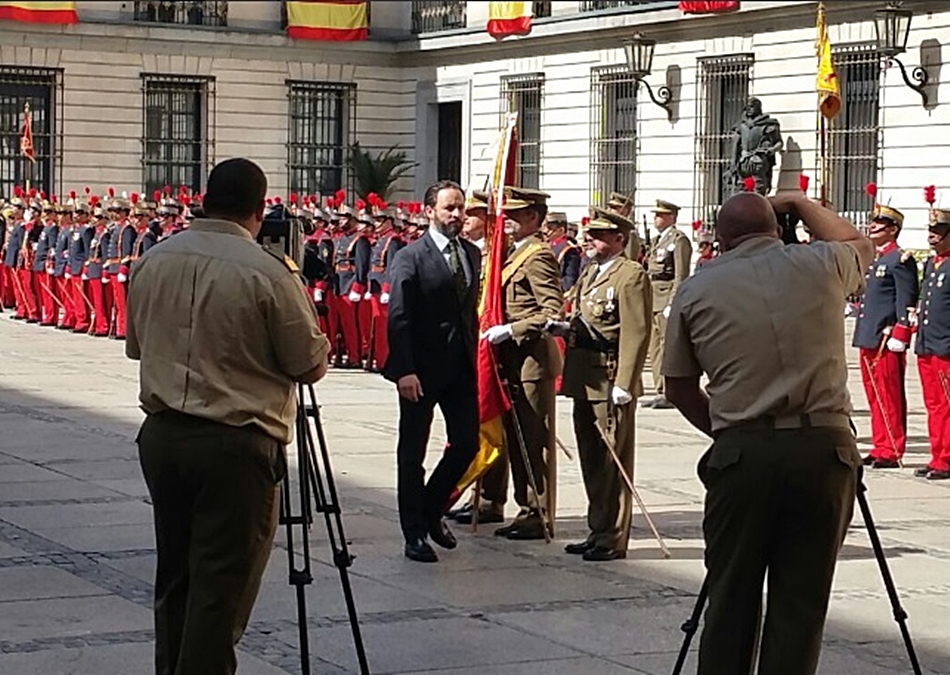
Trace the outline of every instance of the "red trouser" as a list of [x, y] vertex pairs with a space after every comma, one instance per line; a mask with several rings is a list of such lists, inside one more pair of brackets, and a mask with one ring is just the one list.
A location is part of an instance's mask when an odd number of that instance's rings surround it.
[[42, 273], [36, 273], [38, 285], [40, 286], [40, 293], [42, 309], [41, 318], [41, 323], [47, 326], [51, 326], [57, 323], [59, 312], [59, 306], [58, 302], [59, 298], [56, 294], [56, 288], [54, 278], [51, 274], [44, 272]]
[[335, 297], [335, 304], [337, 308], [337, 314], [339, 329], [342, 334], [344, 351], [351, 366], [360, 364], [360, 344], [357, 320], [358, 304], [351, 301], [346, 294]]
[[329, 342], [329, 356], [332, 360], [337, 351], [337, 337], [339, 329], [338, 308], [336, 304], [336, 297], [331, 290], [324, 290], [322, 304], [326, 309], [325, 313], [319, 315], [319, 325], [321, 330], [327, 338]]
[[878, 358], [878, 350], [861, 348], [860, 353], [862, 379], [870, 409], [873, 447], [870, 455], [875, 458], [887, 460], [898, 460], [902, 458], [906, 445], [906, 419], [907, 409], [904, 385], [904, 378], [906, 367], [906, 354], [884, 349]]
[[86, 286], [88, 285], [83, 281], [81, 276], [76, 275], [71, 278], [74, 311], [76, 316], [74, 330], [78, 332], [87, 332], [91, 324], [91, 309]]
[[28, 269], [19, 269], [17, 272], [21, 293], [21, 305], [16, 312], [17, 316], [25, 317], [30, 320], [39, 320], [39, 306], [37, 301], [34, 276], [33, 272]]
[[91, 279], [88, 283], [89, 293], [94, 309], [93, 331], [95, 336], [107, 336], [109, 333], [113, 301], [112, 295], [111, 282], [103, 284], [101, 279]]
[[929, 355], [920, 355], [917, 360], [924, 402], [927, 411], [928, 431], [932, 457], [927, 467], [944, 472], [950, 470], [950, 400], [950, 357]]
[[67, 279], [64, 275], [63, 277], [56, 278], [59, 296], [64, 305], [64, 311], [59, 324], [62, 327], [71, 329], [75, 327], [77, 316], [72, 284], [72, 278]]
[[0, 305], [5, 308], [14, 308], [16, 303], [15, 287], [13, 279], [13, 269], [0, 263]]
[[[358, 306], [357, 319], [357, 323], [360, 342], [360, 352], [361, 358], [365, 357], [368, 358], [371, 352], [371, 343], [373, 339], [373, 300], [376, 296], [371, 295], [370, 299], [366, 299], [365, 294]], [[373, 364], [369, 363], [366, 368], [371, 369]]]
[[126, 284], [118, 282], [117, 278], [113, 277], [109, 282], [112, 287], [114, 305], [115, 309], [115, 336], [121, 338], [126, 337]]
[[[386, 362], [389, 351], [387, 330], [388, 308], [388, 304], [381, 303], [379, 294], [373, 294], [371, 301], [371, 311], [374, 322], [374, 329], [371, 337], [372, 343], [372, 352], [376, 369], [382, 369]], [[374, 364], [368, 365], [372, 369]]]

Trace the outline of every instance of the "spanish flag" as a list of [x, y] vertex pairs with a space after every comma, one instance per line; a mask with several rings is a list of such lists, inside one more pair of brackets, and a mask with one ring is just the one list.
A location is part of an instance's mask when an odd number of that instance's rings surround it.
[[528, 35], [531, 31], [531, 24], [533, 3], [527, 2], [513, 1], [515, 2], [489, 2], [489, 18], [486, 31], [495, 39], [502, 39], [506, 37]]
[[818, 61], [816, 87], [819, 98], [819, 111], [827, 119], [832, 119], [838, 114], [841, 104], [838, 80], [834, 68], [831, 51], [831, 45], [828, 35], [825, 17], [824, 3], [819, 3], [817, 18], [817, 32], [816, 49]]
[[367, 2], [348, 0], [327, 0], [321, 1], [304, 0], [286, 2], [287, 24], [287, 34], [290, 38], [327, 41], [351, 41], [366, 40], [368, 32]]
[[61, 24], [74, 24], [78, 22], [78, 16], [76, 11], [75, 2], [53, 1], [18, 1], [0, 1], [0, 20], [6, 20], [30, 23]]
[[726, 13], [738, 11], [740, 4], [738, 0], [681, 0], [678, 4], [680, 11], [686, 14], [711, 14]]
[[[516, 114], [508, 115], [494, 167], [489, 213], [495, 215], [495, 220], [487, 226], [486, 239], [489, 248], [485, 261], [479, 307], [479, 333], [504, 322], [502, 287], [502, 275], [506, 254], [506, 238], [501, 207], [504, 187], [513, 183], [517, 159]], [[450, 501], [450, 505], [458, 499], [467, 487], [480, 478], [500, 456], [504, 443], [503, 415], [512, 407], [500, 379], [494, 352], [488, 340], [480, 339], [477, 346], [476, 368], [479, 414], [479, 449], [474, 460], [458, 483]]]

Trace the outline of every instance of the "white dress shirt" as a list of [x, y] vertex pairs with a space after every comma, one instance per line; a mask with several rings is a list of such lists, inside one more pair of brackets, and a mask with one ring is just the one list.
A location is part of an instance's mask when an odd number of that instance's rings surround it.
[[[442, 254], [449, 269], [451, 271], [450, 253], [449, 248], [450, 239], [439, 231], [434, 226], [430, 226], [427, 231], [437, 248]], [[459, 252], [466, 281], [469, 286], [472, 282], [472, 272], [467, 254], [461, 242], [458, 242]]]

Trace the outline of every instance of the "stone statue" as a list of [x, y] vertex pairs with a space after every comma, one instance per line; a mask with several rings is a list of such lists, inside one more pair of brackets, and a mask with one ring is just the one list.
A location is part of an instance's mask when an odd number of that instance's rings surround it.
[[772, 179], [776, 153], [782, 150], [783, 144], [779, 122], [774, 118], [763, 113], [761, 101], [752, 96], [746, 104], [743, 116], [733, 130], [734, 143], [731, 169], [726, 174], [727, 189], [737, 192], [745, 190], [745, 179], [751, 176], [755, 181], [755, 191], [766, 196], [772, 190]]

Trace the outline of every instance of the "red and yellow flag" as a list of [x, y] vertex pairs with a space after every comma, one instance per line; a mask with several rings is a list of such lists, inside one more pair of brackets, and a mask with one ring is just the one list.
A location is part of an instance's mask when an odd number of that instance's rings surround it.
[[[502, 286], [502, 275], [506, 254], [506, 238], [501, 207], [505, 186], [514, 182], [517, 157], [516, 114], [509, 114], [494, 165], [489, 211], [490, 215], [486, 233], [487, 252], [479, 305], [479, 335], [490, 327], [504, 324]], [[494, 352], [488, 340], [480, 339], [477, 346], [476, 368], [480, 425], [478, 453], [467, 471], [459, 481], [450, 501], [454, 503], [468, 486], [480, 478], [500, 456], [504, 443], [503, 415], [510, 409], [511, 405], [500, 379]]]
[[368, 29], [367, 2], [350, 0], [326, 0], [322, 1], [303, 0], [286, 2], [287, 24], [287, 34], [290, 38], [327, 41], [357, 41], [367, 39]]
[[533, 8], [533, 3], [529, 2], [514, 1], [510, 2], [489, 2], [489, 18], [487, 26], [487, 31], [493, 38], [502, 39], [506, 37], [528, 35], [531, 31], [531, 23]]
[[816, 84], [819, 100], [819, 111], [827, 119], [833, 119], [841, 109], [841, 103], [838, 79], [835, 72], [832, 58], [831, 47], [826, 24], [824, 3], [819, 3], [817, 18], [817, 28], [816, 51], [818, 60]]
[[738, 0], [681, 0], [678, 4], [680, 11], [687, 14], [706, 14], [727, 13], [737, 11], [740, 4]]
[[24, 118], [20, 143], [20, 150], [22, 155], [34, 163], [36, 162], [35, 153], [35, 148], [33, 142], [32, 125], [31, 114], [28, 106], [26, 106], [24, 112]]
[[0, 1], [0, 20], [7, 20], [31, 23], [62, 24], [74, 24], [78, 22], [78, 16], [76, 11], [75, 2], [55, 1], [32, 1], [18, 0], [16, 1]]

